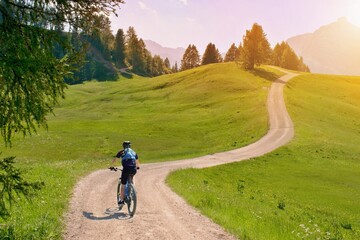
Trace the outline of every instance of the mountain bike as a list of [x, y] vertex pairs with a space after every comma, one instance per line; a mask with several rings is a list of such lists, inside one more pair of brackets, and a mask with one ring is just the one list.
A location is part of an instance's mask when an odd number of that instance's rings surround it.
[[[134, 216], [136, 210], [137, 202], [136, 190], [133, 181], [133, 176], [135, 175], [129, 175], [125, 187], [125, 195], [124, 202], [126, 203], [128, 210], [129, 215], [132, 217]], [[121, 201], [120, 200], [120, 196], [121, 182], [121, 177], [119, 177], [117, 188], [117, 202]], [[118, 170], [122, 171], [122, 169], [111, 167], [113, 168], [108, 168], [112, 171], [118, 171]], [[120, 204], [119, 206], [119, 210], [121, 210], [122, 206]]]

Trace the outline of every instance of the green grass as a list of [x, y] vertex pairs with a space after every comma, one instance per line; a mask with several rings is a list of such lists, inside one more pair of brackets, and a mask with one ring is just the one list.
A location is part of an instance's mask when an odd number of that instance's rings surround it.
[[199, 170], [190, 169], [174, 172], [167, 180], [171, 187], [193, 205], [241, 239], [360, 239], [360, 120], [360, 77], [333, 76], [306, 74], [291, 80], [284, 91], [288, 109], [295, 125], [295, 138], [291, 143], [265, 156], [247, 161]]
[[281, 72], [264, 67], [250, 73], [242, 71], [234, 64], [218, 64], [205, 66], [171, 75], [154, 78], [143, 78], [135, 76], [131, 79], [124, 78], [114, 82], [90, 82], [70, 87], [66, 92], [66, 99], [55, 108], [55, 116], [49, 116], [49, 131], [39, 130], [37, 134], [23, 138], [18, 135], [13, 141], [13, 148], [0, 147], [1, 157], [10, 156], [17, 156], [17, 166], [26, 171], [26, 178], [30, 180], [41, 180], [45, 182], [45, 187], [32, 203], [18, 202], [12, 210], [12, 217], [6, 221], [7, 226], [11, 226], [15, 229], [14, 236], [18, 239], [37, 239], [60, 238], [64, 224], [62, 217], [67, 208], [73, 187], [80, 178], [93, 170], [108, 167], [113, 157], [121, 146], [123, 140], [132, 140], [134, 149], [138, 152], [142, 163], [163, 161], [188, 158], [241, 147], [258, 139], [267, 132], [267, 121], [266, 100], [269, 86], [273, 80], [280, 76]]

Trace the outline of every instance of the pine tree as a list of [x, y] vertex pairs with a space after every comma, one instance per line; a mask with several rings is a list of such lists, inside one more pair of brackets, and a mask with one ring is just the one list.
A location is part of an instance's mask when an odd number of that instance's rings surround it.
[[146, 46], [142, 38], [141, 40], [140, 38], [138, 48], [139, 53], [139, 57], [138, 62], [136, 65], [135, 71], [141, 74], [148, 75], [150, 74], [146, 66], [146, 60], [148, 55], [152, 56], [151, 55], [151, 54], [146, 48]]
[[169, 69], [172, 68], [170, 66], [170, 62], [168, 58], [166, 57], [164, 61], [164, 66]]
[[118, 68], [122, 68], [126, 66], [125, 63], [125, 57], [126, 59], [125, 50], [125, 37], [124, 33], [122, 29], [118, 29], [115, 39], [115, 43], [113, 55], [113, 59], [115, 63], [115, 64]]
[[223, 58], [219, 50], [217, 49], [216, 49], [217, 63], [219, 63], [223, 62]]
[[104, 15], [100, 14], [93, 19], [90, 24], [94, 27], [88, 35], [87, 38], [92, 44], [94, 46], [97, 48], [105, 59], [109, 61], [111, 60], [111, 49], [113, 49], [114, 41], [114, 37], [111, 31], [111, 23], [108, 17]]
[[284, 51], [286, 47], [285, 42], [280, 43], [282, 44], [277, 43], [274, 48], [273, 53], [272, 60], [272, 64], [276, 66], [280, 66], [282, 60], [282, 56]]
[[153, 58], [152, 63], [152, 73], [151, 71], [152, 76], [158, 76], [163, 74], [164, 72], [164, 67], [165, 69], [164, 63], [162, 59], [159, 55], [155, 55]]
[[283, 53], [282, 56], [280, 64], [281, 67], [292, 70], [298, 70], [299, 66], [299, 60], [298, 58], [292, 49], [289, 47], [290, 48], [286, 48]]
[[152, 76], [153, 68], [153, 58], [150, 52], [146, 52], [145, 63], [146, 67], [145, 65], [145, 71], [147, 74], [145, 75]]
[[310, 68], [303, 62], [303, 58], [301, 57], [299, 59], [300, 61], [300, 63], [299, 66], [300, 64], [299, 71], [307, 72], [310, 72]]
[[200, 57], [197, 49], [195, 45], [191, 45], [191, 43], [186, 50], [183, 56], [183, 58], [181, 62], [181, 70], [185, 70], [193, 68], [199, 66], [200, 62]]
[[167, 74], [172, 73], [172, 69], [170, 64], [170, 60], [166, 57], [164, 61], [164, 73]]
[[132, 66], [133, 72], [145, 75], [149, 73], [149, 68], [147, 63], [148, 61], [148, 57], [149, 53], [146, 49], [144, 41], [141, 39], [139, 40], [134, 28], [133, 27], [129, 27], [129, 28], [126, 35], [126, 58], [128, 63]]
[[241, 56], [243, 52], [243, 48], [241, 43], [240, 43], [238, 48], [237, 49], [235, 53], [235, 60], [236, 64], [240, 64], [241, 66]]
[[262, 28], [258, 23], [253, 24], [251, 31], [247, 29], [246, 34], [243, 38], [243, 49], [241, 53], [241, 63], [243, 67], [248, 70], [253, 70], [255, 65], [257, 66], [261, 64], [266, 63], [269, 61], [271, 54], [271, 50], [270, 45]]
[[218, 49], [215, 46], [215, 44], [210, 43], [208, 44], [202, 59], [202, 63], [200, 64], [204, 65], [213, 63], [217, 63], [222, 62], [222, 58], [220, 53]]
[[239, 49], [235, 46], [235, 44], [234, 42], [228, 50], [225, 56], [224, 62], [231, 62], [235, 61], [236, 57], [240, 54], [238, 53]]
[[273, 65], [282, 67], [288, 69], [302, 71], [308, 72], [310, 71], [308, 67], [303, 62], [303, 61], [302, 57], [299, 58], [290, 46], [289, 44], [283, 41], [281, 44], [276, 44], [273, 51], [272, 62]]
[[172, 72], [175, 73], [179, 71], [177, 62], [175, 62], [174, 66], [172, 68]]

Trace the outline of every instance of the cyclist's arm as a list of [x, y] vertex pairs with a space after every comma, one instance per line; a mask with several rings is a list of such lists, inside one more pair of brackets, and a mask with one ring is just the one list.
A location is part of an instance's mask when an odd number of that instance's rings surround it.
[[113, 167], [114, 163], [120, 159], [123, 153], [123, 149], [122, 151], [119, 151], [112, 161], [112, 165]]

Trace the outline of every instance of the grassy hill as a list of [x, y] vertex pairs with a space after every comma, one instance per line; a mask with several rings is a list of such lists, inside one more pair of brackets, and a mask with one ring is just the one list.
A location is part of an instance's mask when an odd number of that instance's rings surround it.
[[96, 169], [107, 168], [124, 140], [131, 140], [143, 163], [187, 158], [237, 148], [255, 141], [267, 132], [267, 120], [266, 101], [269, 85], [282, 73], [268, 68], [260, 68], [251, 73], [242, 71], [234, 63], [205, 66], [175, 74], [150, 79], [134, 76], [130, 79], [125, 78], [114, 82], [92, 82], [71, 86], [66, 92], [66, 99], [55, 108], [55, 116], [49, 116], [49, 131], [41, 130], [35, 135], [24, 138], [18, 136], [13, 142], [13, 149], [0, 148], [1, 156], [17, 156], [17, 165], [26, 171], [26, 177], [31, 180], [43, 180], [46, 186], [31, 204], [22, 202], [16, 204], [12, 211], [13, 215], [0, 230], [0, 238], [4, 238], [7, 233], [6, 227], [14, 229], [14, 237], [21, 239], [59, 238], [61, 234], [62, 216], [66, 210], [73, 186], [80, 177]]
[[[297, 77], [288, 83], [285, 92], [287, 107], [295, 126], [295, 139], [289, 144], [268, 155], [248, 161], [199, 170], [192, 169], [175, 172], [168, 180], [169, 184], [190, 203], [241, 239], [360, 239], [360, 136], [360, 77], [348, 77], [325, 75], [306, 74]], [[216, 182], [219, 174], [224, 177], [220, 182]], [[185, 182], [184, 179], [193, 179]]]

